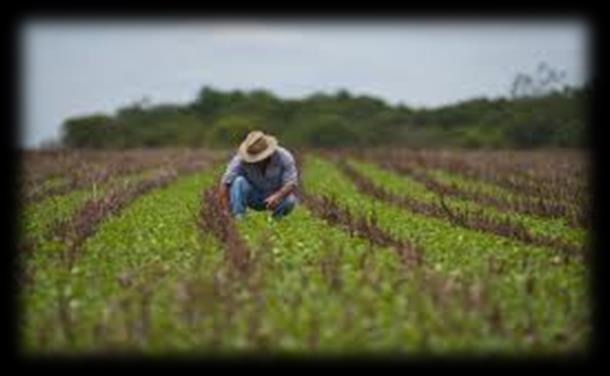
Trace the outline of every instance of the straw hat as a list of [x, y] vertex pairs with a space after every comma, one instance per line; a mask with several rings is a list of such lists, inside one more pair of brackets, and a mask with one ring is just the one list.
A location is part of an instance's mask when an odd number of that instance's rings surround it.
[[260, 131], [253, 131], [248, 134], [246, 138], [239, 147], [238, 153], [242, 160], [248, 163], [256, 163], [270, 156], [276, 150], [278, 142], [274, 136], [267, 135]]

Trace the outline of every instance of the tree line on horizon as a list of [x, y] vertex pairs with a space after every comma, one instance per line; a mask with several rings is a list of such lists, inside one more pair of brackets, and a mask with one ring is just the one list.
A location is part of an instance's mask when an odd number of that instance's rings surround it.
[[496, 99], [477, 98], [435, 108], [416, 109], [405, 105], [391, 105], [376, 97], [367, 95], [355, 95], [344, 89], [331, 94], [318, 92], [302, 99], [281, 99], [268, 90], [234, 91], [222, 91], [205, 85], [193, 101], [184, 105], [164, 104], [152, 106], [139, 102], [122, 107], [113, 114], [96, 113], [67, 119], [62, 125], [61, 147], [74, 148], [123, 149], [134, 148], [181, 147], [235, 147], [251, 129], [259, 129], [274, 135], [286, 146], [315, 148], [383, 146], [491, 148], [586, 147], [587, 107], [591, 90], [589, 86], [576, 87], [555, 85], [559, 77], [537, 81], [528, 75], [518, 75], [515, 79], [509, 96]]

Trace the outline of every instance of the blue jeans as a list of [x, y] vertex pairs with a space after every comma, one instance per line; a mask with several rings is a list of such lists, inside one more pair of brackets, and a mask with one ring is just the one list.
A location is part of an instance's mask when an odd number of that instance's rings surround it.
[[[269, 195], [256, 189], [242, 176], [237, 176], [232, 183], [230, 187], [230, 201], [231, 211], [234, 216], [244, 216], [247, 206], [258, 211], [267, 209], [264, 201]], [[293, 209], [297, 201], [295, 195], [291, 193], [285, 197], [283, 199], [276, 207], [273, 212], [273, 217], [278, 219], [290, 213]]]

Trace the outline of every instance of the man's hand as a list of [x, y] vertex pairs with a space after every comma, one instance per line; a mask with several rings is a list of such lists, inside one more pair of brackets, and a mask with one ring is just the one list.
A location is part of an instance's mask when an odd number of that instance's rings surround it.
[[271, 195], [264, 200], [267, 209], [270, 210], [274, 210], [281, 201], [282, 197], [282, 196], [279, 192]]
[[284, 186], [280, 189], [265, 199], [264, 201], [268, 210], [273, 210], [279, 205], [282, 200], [294, 190], [295, 186], [292, 182]]

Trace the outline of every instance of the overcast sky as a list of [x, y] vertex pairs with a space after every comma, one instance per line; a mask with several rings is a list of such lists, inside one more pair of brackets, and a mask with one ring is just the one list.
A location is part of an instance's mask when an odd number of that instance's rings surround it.
[[344, 87], [353, 93], [374, 95], [395, 104], [432, 107], [481, 96], [495, 97], [507, 95], [513, 78], [519, 72], [534, 73], [540, 61], [545, 61], [555, 68], [566, 71], [568, 83], [579, 84], [588, 78], [588, 53], [589, 29], [583, 21], [473, 22], [419, 21], [300, 22], [215, 20], [177, 23], [41, 21], [31, 20], [22, 25], [22, 105], [21, 146], [32, 147], [46, 139], [58, 137], [61, 123], [68, 117], [98, 112], [112, 113], [118, 108], [147, 96], [154, 103], [183, 103], [192, 101], [202, 86], [210, 85], [223, 90], [265, 88], [282, 97], [303, 97], [317, 91], [333, 92]]

